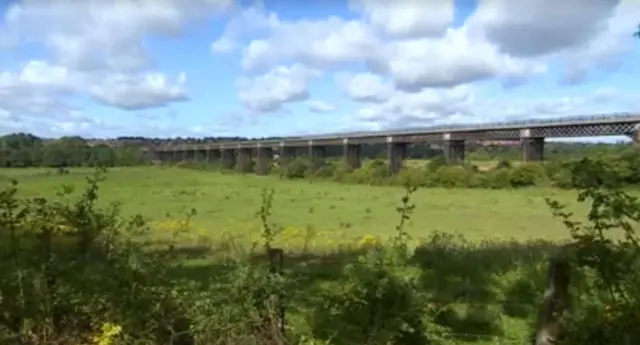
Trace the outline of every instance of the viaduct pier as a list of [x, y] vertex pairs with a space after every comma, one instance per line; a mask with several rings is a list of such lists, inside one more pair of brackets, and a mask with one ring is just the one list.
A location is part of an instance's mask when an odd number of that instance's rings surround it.
[[416, 145], [439, 144], [443, 147], [443, 154], [448, 164], [458, 164], [465, 161], [465, 142], [485, 140], [519, 141], [523, 150], [523, 161], [543, 161], [545, 138], [597, 137], [608, 136], [628, 136], [637, 142], [640, 125], [640, 114], [616, 113], [541, 120], [530, 120], [462, 125], [439, 126], [381, 131], [335, 133], [294, 137], [286, 137], [279, 140], [253, 140], [238, 142], [216, 142], [187, 145], [168, 145], [143, 148], [151, 159], [165, 163], [176, 163], [180, 161], [190, 161], [216, 163], [225, 169], [236, 169], [242, 172], [250, 172], [255, 161], [255, 173], [267, 174], [272, 164], [276, 152], [283, 161], [302, 154], [313, 160], [322, 161], [326, 156], [326, 148], [330, 146], [342, 146], [343, 163], [347, 169], [356, 169], [360, 167], [362, 159], [360, 149], [363, 144], [387, 144], [387, 157], [389, 173], [394, 174], [401, 169], [411, 147]]

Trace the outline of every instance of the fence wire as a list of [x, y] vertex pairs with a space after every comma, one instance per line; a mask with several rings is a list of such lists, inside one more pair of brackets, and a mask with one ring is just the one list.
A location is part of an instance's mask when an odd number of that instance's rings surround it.
[[[324, 278], [315, 276], [313, 272], [317, 270], [335, 270], [336, 275], [344, 275], [344, 267], [349, 266], [374, 267], [370, 264], [354, 261], [354, 257], [334, 257], [330, 260], [315, 260], [311, 257], [305, 258], [299, 255], [292, 255], [288, 259], [282, 249], [271, 249], [268, 257], [269, 271], [274, 274], [288, 275], [291, 279], [302, 278], [312, 278], [317, 277], [320, 281]], [[511, 317], [500, 311], [498, 320], [493, 320], [496, 327], [500, 329], [499, 334], [448, 331], [444, 331], [444, 337], [451, 345], [476, 343], [486, 345], [504, 345], [527, 344], [533, 331], [528, 324], [527, 318], [519, 318]], [[521, 308], [534, 308], [538, 301], [522, 302], [516, 302], [506, 299], [493, 299], [486, 301], [466, 298], [465, 294], [461, 293], [459, 297], [427, 299], [425, 307], [429, 306], [435, 309], [435, 315], [444, 310], [458, 307], [471, 308], [492, 308], [496, 307], [500, 310], [510, 307]], [[512, 319], [522, 327], [520, 334], [502, 334], [515, 325], [503, 324], [502, 316]], [[280, 308], [280, 319], [283, 333], [286, 329], [285, 320], [287, 311], [283, 305]], [[282, 304], [287, 297], [292, 298], [295, 294], [289, 294], [283, 292], [278, 296]], [[407, 265], [388, 265], [384, 267], [391, 269], [406, 267]], [[428, 292], [428, 287], [424, 287], [424, 291]], [[426, 265], [425, 270], [431, 269]], [[472, 272], [477, 276], [479, 272]], [[318, 265], [311, 269], [312, 265]], [[543, 291], [539, 291], [542, 297]]]

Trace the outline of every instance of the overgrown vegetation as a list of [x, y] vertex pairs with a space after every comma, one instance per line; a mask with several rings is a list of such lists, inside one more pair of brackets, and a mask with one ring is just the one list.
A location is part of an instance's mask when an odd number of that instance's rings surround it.
[[[439, 156], [419, 166], [406, 164], [399, 174], [389, 175], [387, 164], [383, 159], [364, 160], [361, 168], [351, 171], [344, 169], [342, 162], [338, 160], [318, 162], [302, 157], [280, 162], [271, 168], [271, 173], [285, 179], [313, 179], [372, 185], [404, 185], [408, 184], [421, 187], [474, 188], [500, 189], [538, 186], [564, 188], [576, 188], [571, 179], [571, 172], [581, 160], [577, 159], [554, 160], [543, 163], [529, 163], [513, 164], [507, 160], [498, 160], [491, 169], [480, 169], [471, 163], [458, 166], [447, 165], [443, 157]], [[627, 185], [637, 185], [640, 181], [640, 158], [630, 146], [619, 145], [618, 152], [594, 154], [589, 158], [609, 161], [619, 183]], [[218, 170], [217, 166], [204, 163], [188, 162], [178, 162], [179, 166], [193, 168]]]
[[[286, 230], [271, 221], [273, 191], [264, 190], [258, 216], [262, 224], [259, 240], [251, 246], [234, 243], [200, 243], [196, 248], [174, 240], [159, 242], [148, 235], [152, 227], [139, 216], [123, 217], [119, 205], [100, 206], [97, 202], [103, 170], [87, 178], [85, 193], [70, 199], [71, 188], [63, 187], [58, 199], [18, 198], [15, 181], [0, 193], [0, 272], [0, 333], [5, 343], [42, 344], [56, 343], [75, 344], [195, 344], [447, 344], [452, 342], [503, 343], [526, 344], [529, 340], [543, 288], [547, 254], [565, 256], [572, 266], [572, 306], [561, 322], [561, 344], [633, 344], [640, 338], [632, 331], [638, 328], [638, 245], [635, 229], [640, 210], [640, 202], [622, 191], [625, 182], [617, 162], [583, 159], [568, 167], [567, 181], [579, 191], [578, 200], [591, 205], [587, 224], [575, 223], [557, 202], [548, 200], [553, 212], [562, 219], [571, 235], [571, 247], [542, 242], [518, 243], [496, 242], [474, 243], [443, 233], [434, 233], [414, 248], [403, 225], [413, 214], [412, 193], [415, 187], [407, 187], [398, 209], [398, 225], [392, 238], [366, 237], [351, 246], [343, 246], [321, 253], [302, 250], [285, 254], [285, 267], [280, 273], [265, 252], [274, 248], [274, 238]], [[189, 214], [174, 231], [190, 231]], [[280, 327], [283, 309], [285, 317], [284, 333]]]

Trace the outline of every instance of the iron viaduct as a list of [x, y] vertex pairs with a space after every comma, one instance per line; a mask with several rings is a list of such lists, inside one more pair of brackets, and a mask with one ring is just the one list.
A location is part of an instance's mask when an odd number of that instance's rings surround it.
[[465, 160], [465, 141], [491, 140], [520, 141], [522, 148], [524, 161], [542, 161], [544, 157], [544, 146], [545, 138], [556, 138], [614, 136], [628, 136], [637, 142], [640, 125], [640, 114], [617, 113], [542, 120], [528, 120], [492, 123], [415, 128], [384, 131], [337, 133], [296, 137], [286, 137], [279, 140], [254, 140], [239, 142], [217, 142], [188, 145], [169, 145], [143, 148], [151, 159], [165, 163], [175, 163], [179, 161], [197, 161], [221, 164], [221, 168], [230, 169], [235, 168], [239, 171], [248, 173], [251, 169], [251, 161], [255, 158], [255, 171], [259, 174], [267, 174], [273, 162], [275, 152], [285, 159], [293, 157], [302, 152], [313, 160], [324, 160], [327, 146], [342, 146], [344, 164], [347, 169], [358, 169], [361, 164], [360, 146], [364, 144], [386, 143], [389, 174], [397, 173], [402, 167], [409, 148], [413, 145], [419, 145], [441, 143], [446, 161], [450, 164], [459, 164]]

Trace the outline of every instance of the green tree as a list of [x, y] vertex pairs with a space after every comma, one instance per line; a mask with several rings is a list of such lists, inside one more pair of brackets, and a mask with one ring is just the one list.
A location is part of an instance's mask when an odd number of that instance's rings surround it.
[[115, 166], [117, 162], [117, 157], [116, 153], [113, 148], [106, 145], [98, 145], [91, 148], [90, 153], [88, 159], [88, 164], [91, 166]]
[[56, 144], [51, 144], [43, 149], [43, 165], [49, 167], [64, 167], [68, 166], [67, 154], [61, 146]]
[[0, 167], [31, 167], [38, 166], [55, 167], [92, 166], [109, 166], [124, 165], [128, 166], [146, 164], [149, 160], [139, 151], [139, 145], [112, 146], [104, 144], [91, 145], [86, 139], [76, 136], [69, 136], [51, 140], [43, 139], [28, 133], [15, 133], [0, 137]]
[[42, 146], [42, 140], [38, 137], [28, 133], [15, 133], [4, 136], [0, 138], [0, 148], [4, 149], [13, 150], [18, 150], [24, 148], [33, 148]]

